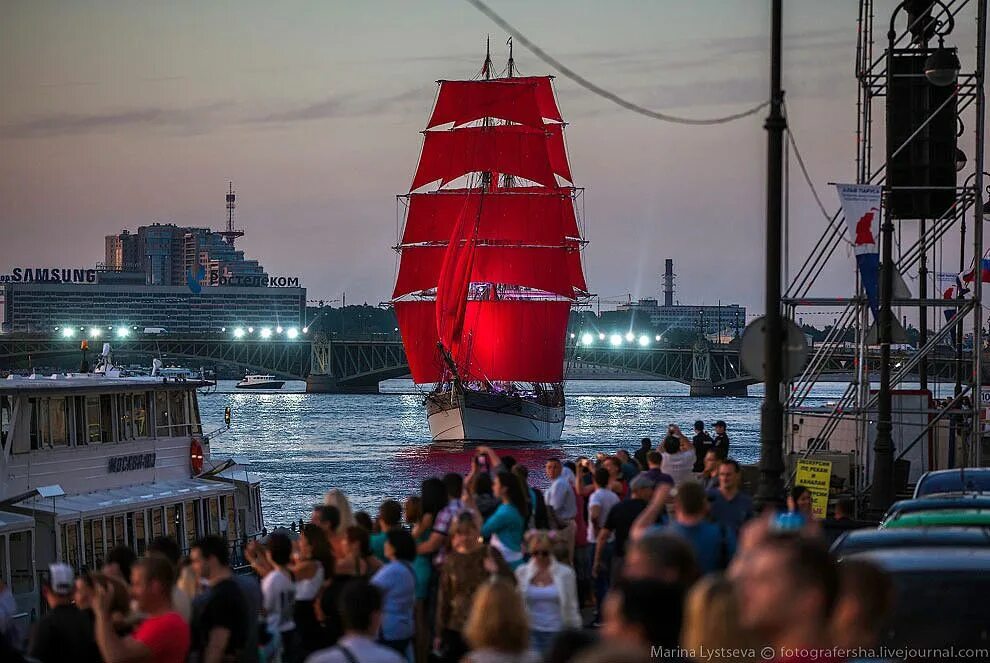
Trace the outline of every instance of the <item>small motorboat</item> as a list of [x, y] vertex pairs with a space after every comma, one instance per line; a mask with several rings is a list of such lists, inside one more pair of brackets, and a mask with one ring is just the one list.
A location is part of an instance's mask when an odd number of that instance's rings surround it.
[[247, 389], [279, 389], [283, 386], [285, 381], [276, 379], [275, 375], [246, 375], [243, 379], [235, 385], [236, 388]]

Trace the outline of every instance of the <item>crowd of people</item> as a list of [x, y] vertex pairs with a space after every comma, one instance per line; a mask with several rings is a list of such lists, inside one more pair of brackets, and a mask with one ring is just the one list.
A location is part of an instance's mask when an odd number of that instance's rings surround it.
[[767, 647], [777, 660], [842, 660], [837, 648], [871, 647], [890, 604], [891, 584], [881, 571], [865, 562], [837, 564], [827, 551], [823, 526], [812, 515], [810, 493], [799, 486], [790, 491], [787, 511], [755, 513], [723, 421], [715, 423], [713, 437], [699, 420], [690, 439], [672, 424], [657, 447], [646, 437], [638, 450], [571, 459], [549, 458], [542, 469], [549, 484], [541, 491], [531, 469], [488, 447], [478, 447], [468, 472], [427, 478], [404, 502], [384, 499], [374, 517], [352, 510], [345, 494], [331, 489], [298, 532], [279, 528], [245, 548], [251, 573], [234, 573], [226, 540], [213, 535], [199, 540], [184, 557], [173, 539], [156, 538], [139, 559], [127, 548], [114, 549], [102, 569], [77, 576], [66, 564], [53, 564], [43, 593], [49, 609], [35, 626], [25, 657], [45, 663], [52, 661], [275, 661], [319, 663], [440, 663], [615, 662], [657, 659], [721, 661], [767, 660]]

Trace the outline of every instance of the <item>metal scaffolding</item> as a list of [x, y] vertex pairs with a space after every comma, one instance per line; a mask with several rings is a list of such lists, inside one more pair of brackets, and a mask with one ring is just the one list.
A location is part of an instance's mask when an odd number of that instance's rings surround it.
[[[892, 305], [916, 312], [920, 331], [917, 352], [888, 362], [891, 388], [917, 376], [924, 390], [936, 362], [944, 367], [947, 340], [955, 346], [955, 388], [952, 398], [935, 408], [928, 424], [909, 447], [917, 443], [945, 418], [951, 417], [964, 437], [963, 456], [956, 465], [982, 465], [987, 459], [982, 448], [981, 391], [984, 340], [981, 265], [984, 254], [983, 229], [984, 199], [985, 69], [987, 0], [949, 0], [931, 3], [930, 13], [917, 14], [919, 2], [883, 3], [891, 8], [890, 31], [878, 46], [874, 37], [875, 0], [859, 0], [856, 76], [858, 80], [856, 184], [883, 185], [885, 220], [890, 222], [889, 197], [897, 191], [942, 189], [946, 187], [892, 187], [887, 184], [888, 165], [950, 100], [956, 106], [959, 138], [967, 127], [972, 133], [972, 159], [958, 158], [955, 201], [939, 218], [918, 219], [916, 241], [908, 239], [913, 220], [898, 219], [899, 239], [892, 247], [895, 268], [901, 275], [917, 272], [919, 287], [910, 297], [896, 295]], [[865, 464], [872, 455], [867, 443], [878, 416], [878, 394], [871, 391], [870, 312], [858, 278], [852, 298], [810, 298], [809, 293], [840, 246], [846, 241], [847, 225], [840, 209], [833, 215], [809, 255], [791, 279], [783, 297], [784, 313], [794, 320], [798, 311], [826, 306], [840, 308], [834, 324], [801, 375], [791, 382], [786, 408], [788, 418], [807, 411], [806, 400], [838, 352], [846, 352], [844, 340], [854, 335], [856, 360], [851, 381], [840, 397], [824, 411], [825, 421], [816, 439], [800, 452], [805, 457], [829, 449], [829, 441], [841, 422], [855, 419], [856, 453]], [[956, 41], [962, 66], [948, 99], [939, 107], [930, 109], [922, 124], [900, 145], [888, 148], [882, 163], [875, 156], [874, 106], [887, 95], [891, 80], [892, 56], [926, 52], [928, 39], [948, 32], [962, 20], [976, 20], [976, 41], [969, 48]], [[939, 270], [928, 268], [934, 257], [957, 253], [960, 273], [972, 267], [977, 271], [970, 295], [948, 301], [940, 299]], [[867, 472], [859, 472], [853, 490], [861, 498], [872, 488]], [[965, 330], [972, 330], [972, 351], [962, 353]], [[899, 12], [910, 19], [894, 25]], [[940, 308], [949, 313], [944, 316], [930, 313]], [[909, 449], [902, 449], [895, 460], [902, 459]], [[793, 436], [787, 447], [794, 452]]]

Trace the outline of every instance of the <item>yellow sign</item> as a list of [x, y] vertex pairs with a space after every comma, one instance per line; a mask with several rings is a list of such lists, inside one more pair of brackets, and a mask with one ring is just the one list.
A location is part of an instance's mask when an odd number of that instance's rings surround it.
[[812, 509], [815, 517], [823, 520], [826, 516], [832, 465], [832, 461], [819, 461], [803, 459], [797, 462], [795, 485], [805, 486], [811, 492], [813, 503]]

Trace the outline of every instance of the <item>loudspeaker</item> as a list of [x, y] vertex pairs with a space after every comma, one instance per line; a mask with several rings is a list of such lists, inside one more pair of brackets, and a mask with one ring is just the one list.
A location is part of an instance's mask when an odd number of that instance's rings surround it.
[[[957, 123], [957, 98], [954, 94], [956, 85], [938, 87], [929, 82], [924, 74], [924, 63], [934, 49], [895, 49], [892, 53], [886, 93], [886, 133], [887, 185], [891, 187], [948, 187], [923, 190], [894, 190], [889, 192], [887, 202], [892, 218], [907, 219], [938, 218], [955, 203]], [[931, 121], [904, 145], [907, 140], [934, 114]]]

